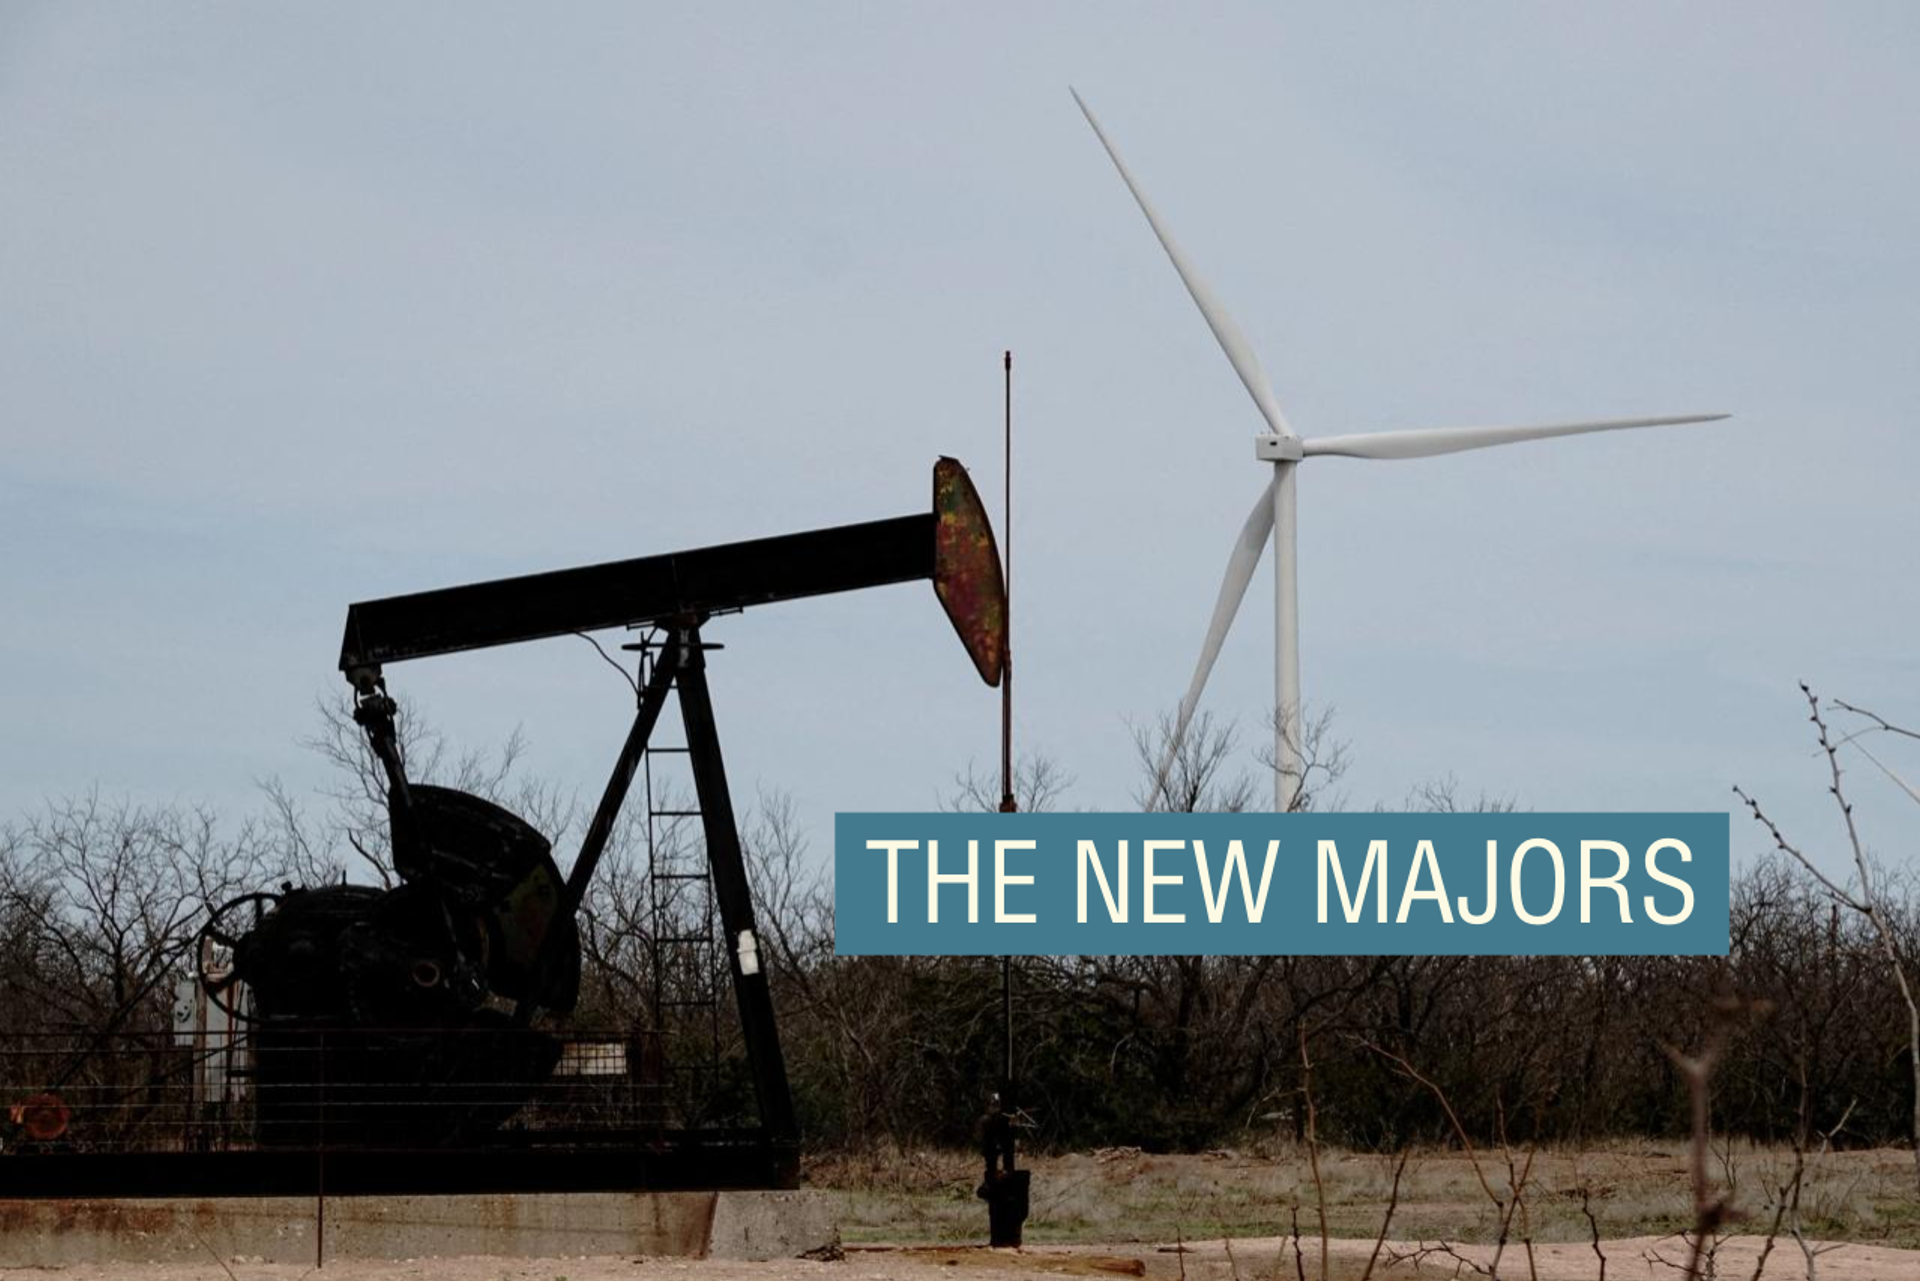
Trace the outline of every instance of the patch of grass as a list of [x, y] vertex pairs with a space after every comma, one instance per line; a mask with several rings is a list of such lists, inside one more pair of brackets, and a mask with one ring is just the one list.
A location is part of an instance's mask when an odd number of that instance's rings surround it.
[[[1032, 1206], [1026, 1238], [1034, 1243], [1161, 1242], [1285, 1236], [1291, 1207], [1299, 1207], [1303, 1235], [1313, 1235], [1313, 1189], [1303, 1151], [1170, 1155], [1109, 1151], [1035, 1158]], [[1680, 1152], [1631, 1141], [1594, 1151], [1552, 1150], [1537, 1154], [1526, 1192], [1531, 1234], [1539, 1242], [1587, 1240], [1590, 1228], [1582, 1209], [1582, 1187], [1604, 1238], [1669, 1234], [1685, 1229], [1692, 1221], [1688, 1176]], [[985, 1237], [986, 1207], [974, 1194], [981, 1171], [969, 1153], [914, 1151], [831, 1157], [809, 1165], [810, 1182], [840, 1194], [843, 1236], [850, 1242], [968, 1243]], [[1910, 1192], [1911, 1154], [1883, 1151], [1829, 1154], [1801, 1194], [1807, 1230], [1822, 1237], [1920, 1249], [1920, 1208]], [[1404, 1173], [1392, 1236], [1482, 1243], [1494, 1239], [1499, 1223], [1468, 1160], [1455, 1150], [1417, 1152]], [[1365, 1239], [1377, 1233], [1392, 1179], [1391, 1158], [1375, 1154], [1322, 1152], [1332, 1235]], [[1751, 1224], [1767, 1222], [1792, 1157], [1787, 1150], [1737, 1146], [1717, 1153], [1716, 1179], [1731, 1179]], [[1497, 1154], [1480, 1158], [1496, 1190], [1504, 1187], [1506, 1171]]]

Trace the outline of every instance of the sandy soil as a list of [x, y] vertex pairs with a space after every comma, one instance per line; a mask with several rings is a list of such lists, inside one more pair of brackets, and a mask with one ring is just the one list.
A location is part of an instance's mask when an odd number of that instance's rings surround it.
[[[1820, 1251], [1816, 1269], [1820, 1281], [1920, 1281], [1920, 1252], [1854, 1244], [1810, 1243]], [[1192, 1246], [1186, 1275], [1195, 1279], [1233, 1276], [1235, 1262], [1242, 1277], [1276, 1276], [1295, 1277], [1292, 1243], [1279, 1239], [1232, 1243], [1233, 1263], [1221, 1241]], [[1602, 1241], [1608, 1281], [1683, 1277], [1687, 1245], [1676, 1237], [1644, 1237]], [[1597, 1281], [1601, 1264], [1591, 1243], [1553, 1243], [1533, 1246], [1533, 1271], [1541, 1281]], [[1717, 1251], [1717, 1276], [1724, 1278], [1750, 1279], [1764, 1242], [1759, 1236], [1723, 1239]], [[1422, 1263], [1407, 1262], [1373, 1273], [1378, 1278], [1472, 1276], [1472, 1271], [1445, 1254], [1432, 1254]], [[1806, 1281], [1802, 1252], [1791, 1240], [1779, 1240], [1768, 1257], [1762, 1281]], [[1374, 1246], [1369, 1241], [1335, 1240], [1333, 1278], [1359, 1277]], [[1509, 1245], [1499, 1268], [1503, 1277], [1525, 1278], [1530, 1275], [1526, 1255]], [[1491, 1246], [1460, 1246], [1456, 1255], [1483, 1267], [1491, 1261]], [[1419, 1250], [1422, 1242], [1388, 1242], [1382, 1259]], [[1317, 1272], [1317, 1240], [1301, 1243], [1308, 1255], [1307, 1276]]]
[[[56, 1270], [0, 1269], [0, 1281], [608, 1281], [777, 1281], [788, 1277], [838, 1281], [1008, 1281], [1031, 1276], [1143, 1276], [1155, 1281], [1299, 1278], [1291, 1242], [1271, 1235], [1317, 1196], [1298, 1153], [1150, 1155], [1128, 1148], [1037, 1159], [1028, 1250], [1015, 1253], [970, 1247], [986, 1225], [972, 1188], [979, 1172], [970, 1154], [914, 1152], [816, 1162], [809, 1184], [831, 1195], [847, 1246], [843, 1261], [753, 1263], [621, 1257], [537, 1259], [441, 1258], [387, 1262], [331, 1261], [324, 1270], [209, 1257], [202, 1263], [82, 1266]], [[1541, 1281], [1600, 1281], [1600, 1265], [1588, 1240], [1587, 1191], [1602, 1234], [1607, 1281], [1679, 1281], [1687, 1249], [1670, 1231], [1690, 1220], [1691, 1185], [1683, 1156], [1662, 1145], [1627, 1143], [1591, 1153], [1540, 1152], [1529, 1183], [1534, 1275]], [[1856, 1241], [1821, 1248], [1818, 1281], [1920, 1281], [1920, 1248], [1893, 1248], [1920, 1244], [1910, 1151], [1832, 1153], [1805, 1189], [1810, 1222]], [[1438, 1233], [1489, 1240], [1497, 1229], [1471, 1166], [1458, 1152], [1418, 1153], [1398, 1187], [1393, 1242], [1371, 1274], [1375, 1281], [1473, 1276], [1490, 1261], [1491, 1247], [1462, 1245], [1454, 1257], [1428, 1249]], [[1328, 1152], [1320, 1160], [1332, 1235], [1330, 1281], [1360, 1281], [1389, 1195], [1393, 1165], [1380, 1156]], [[1738, 1173], [1749, 1226], [1772, 1218], [1765, 1191], [1779, 1186], [1788, 1153], [1738, 1145], [1724, 1154], [1727, 1170]], [[1723, 1241], [1715, 1274], [1725, 1281], [1750, 1281], [1761, 1246], [1757, 1236]], [[1783, 1235], [1767, 1259], [1762, 1281], [1804, 1281], [1807, 1272], [1798, 1245]], [[1318, 1281], [1318, 1234], [1301, 1213], [1304, 1276]], [[1526, 1252], [1515, 1244], [1502, 1259], [1500, 1274], [1515, 1281], [1530, 1277]]]
[[[656, 1281], [670, 1277], [698, 1281], [780, 1281], [809, 1278], [830, 1281], [1002, 1281], [1021, 1276], [1140, 1276], [1169, 1280], [1183, 1276], [1198, 1281], [1296, 1276], [1291, 1244], [1281, 1237], [1254, 1240], [1188, 1242], [1178, 1250], [1171, 1246], [1041, 1247], [1018, 1252], [946, 1247], [855, 1247], [844, 1260], [755, 1263], [618, 1257], [532, 1260], [457, 1258], [377, 1262], [334, 1261], [322, 1270], [239, 1261], [62, 1269], [0, 1269], [0, 1281], [538, 1281]], [[1818, 1257], [1820, 1281], [1920, 1281], [1920, 1252], [1840, 1243]], [[1679, 1277], [1686, 1250], [1678, 1239], [1647, 1237], [1604, 1242], [1608, 1281]], [[1600, 1267], [1590, 1244], [1535, 1245], [1533, 1267], [1540, 1281], [1598, 1281]], [[1434, 1254], [1421, 1263], [1407, 1260], [1375, 1267], [1378, 1279], [1473, 1275], [1455, 1259]], [[1723, 1241], [1718, 1258], [1720, 1277], [1750, 1278], [1761, 1244], [1759, 1237]], [[1370, 1240], [1334, 1240], [1332, 1281], [1357, 1281], [1374, 1246]], [[1792, 1241], [1777, 1242], [1763, 1274], [1765, 1281], [1805, 1281], [1801, 1253]], [[1527, 1260], [1511, 1247], [1501, 1265], [1502, 1276], [1527, 1277]], [[1459, 1253], [1482, 1267], [1489, 1261], [1489, 1247], [1463, 1246]], [[1306, 1241], [1306, 1276], [1317, 1276], [1317, 1242]], [[1389, 1251], [1404, 1255], [1420, 1243], [1389, 1243]]]

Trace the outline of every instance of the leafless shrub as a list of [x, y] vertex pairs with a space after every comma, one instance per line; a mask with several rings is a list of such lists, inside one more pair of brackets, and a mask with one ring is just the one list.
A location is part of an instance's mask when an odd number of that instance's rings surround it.
[[[1495, 1211], [1497, 1231], [1490, 1260], [1484, 1265], [1459, 1253], [1450, 1243], [1442, 1242], [1396, 1257], [1419, 1265], [1428, 1255], [1438, 1253], [1454, 1260], [1458, 1266], [1496, 1280], [1505, 1251], [1511, 1239], [1515, 1213], [1524, 1213], [1526, 1189], [1531, 1175], [1536, 1149], [1531, 1146], [1519, 1163], [1507, 1142], [1503, 1109], [1499, 1111], [1498, 1139], [1501, 1145], [1507, 1173], [1506, 1193], [1496, 1190], [1482, 1166], [1480, 1155], [1445, 1090], [1419, 1071], [1407, 1059], [1372, 1043], [1364, 1043], [1368, 1049], [1390, 1062], [1397, 1071], [1430, 1093], [1449, 1119], [1456, 1137], [1482, 1190]], [[1530, 1275], [1533, 1271], [1530, 1240], [1526, 1244]]]
[[269, 845], [250, 824], [226, 835], [209, 810], [107, 802], [96, 794], [55, 803], [0, 832], [0, 1009], [12, 1051], [0, 1059], [0, 1093], [12, 1101], [46, 1089], [77, 1100], [86, 1142], [109, 1142], [155, 1120], [180, 1097], [164, 1085], [179, 1068], [172, 1047], [172, 1003], [177, 983], [193, 972], [190, 950], [208, 906], [252, 888], [276, 870]]
[[[1829, 791], [1842, 817], [1854, 874], [1845, 882], [1833, 879], [1791, 841], [1765, 813], [1758, 802], [1739, 787], [1734, 789], [1778, 848], [1815, 879], [1836, 905], [1855, 913], [1868, 922], [1907, 1012], [1909, 1065], [1913, 1090], [1910, 1135], [1915, 1161], [1916, 1188], [1920, 1188], [1920, 1001], [1892, 921], [1893, 909], [1860, 836], [1851, 801], [1846, 796], [1838, 747], [1832, 739], [1816, 693], [1804, 682], [1800, 685], [1829, 774]], [[1882, 729], [1912, 736], [1871, 713], [1858, 712], [1875, 720]]]
[[[1344, 777], [1351, 763], [1350, 744], [1334, 735], [1335, 709], [1327, 708], [1314, 715], [1303, 717], [1300, 731], [1301, 741], [1297, 746], [1300, 774], [1290, 809], [1295, 812], [1344, 807], [1336, 802], [1329, 807], [1327, 793]], [[1280, 768], [1273, 749], [1279, 736], [1291, 736], [1290, 722], [1278, 708], [1267, 712], [1264, 723], [1268, 732], [1255, 756], [1268, 773]]]
[[1133, 729], [1134, 750], [1143, 778], [1134, 800], [1143, 811], [1231, 813], [1244, 811], [1253, 804], [1254, 784], [1247, 771], [1233, 767], [1238, 744], [1235, 727], [1205, 712], [1196, 715], [1176, 741], [1176, 718], [1164, 714], [1151, 725]]
[[[1014, 796], [1020, 813], [1039, 813], [1051, 811], [1075, 780], [1054, 758], [1043, 754], [1021, 756], [1014, 766]], [[972, 761], [963, 772], [955, 777], [953, 790], [944, 801], [944, 808], [952, 812], [998, 812], [1001, 799], [1001, 780], [996, 773], [980, 773]]]
[[98, 1028], [126, 1015], [141, 1001], [158, 1001], [142, 1015], [152, 1026], [169, 1026], [160, 1013], [172, 996], [155, 997], [165, 981], [181, 972], [182, 959], [207, 907], [255, 887], [276, 868], [256, 826], [243, 825], [228, 837], [211, 811], [110, 802], [94, 794], [53, 804], [0, 835], [0, 895], [16, 960], [0, 976], [11, 1028], [52, 1027]]
[[[324, 806], [320, 817], [309, 821], [278, 779], [263, 784], [270, 808], [278, 818], [286, 846], [299, 852], [301, 861], [323, 872], [343, 870], [343, 853], [351, 851], [353, 872], [382, 887], [394, 884], [388, 824], [386, 775], [360, 726], [354, 722], [350, 697], [344, 694], [317, 700], [318, 730], [301, 742], [329, 768], [318, 795]], [[575, 796], [531, 776], [526, 772], [527, 740], [518, 728], [494, 749], [469, 748], [457, 750], [418, 708], [402, 699], [397, 723], [400, 751], [410, 779], [469, 792], [506, 807], [530, 823], [559, 848], [580, 818]]]

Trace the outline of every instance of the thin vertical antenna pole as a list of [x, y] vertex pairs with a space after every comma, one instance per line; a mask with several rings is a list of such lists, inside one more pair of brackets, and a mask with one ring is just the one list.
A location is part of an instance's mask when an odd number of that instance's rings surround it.
[[1012, 356], [1009, 349], [1003, 357], [1004, 380], [1003, 553], [1003, 583], [1005, 594], [1003, 621], [1001, 761], [1002, 783], [1001, 812], [1014, 812], [1018, 809], [1015, 794], [1012, 742], [1013, 680], [1011, 649], [1011, 568], [1013, 540], [1011, 494], [1012, 451], [1011, 428], [1011, 378]]
[[[1014, 783], [1012, 744], [1011, 580], [1012, 538], [1011, 474], [1012, 468], [1011, 411], [1011, 350], [1006, 350], [1003, 359], [1004, 391], [1003, 514], [1004, 540], [1003, 584], [1005, 589], [1002, 680], [1002, 732], [1001, 736], [1002, 794], [999, 811], [1009, 814], [1017, 810]], [[1004, 1038], [1004, 1087], [1008, 1092], [1007, 1106], [1013, 1106], [1014, 1050], [1011, 993], [1011, 956], [1005, 956], [1002, 967], [1002, 995]]]
[[1013, 1038], [1011, 988], [1011, 956], [1004, 956], [1002, 970], [1002, 997], [1005, 1041], [1004, 1086], [1007, 1092], [1006, 1104], [1010, 1107], [1015, 1105], [1013, 1094]]

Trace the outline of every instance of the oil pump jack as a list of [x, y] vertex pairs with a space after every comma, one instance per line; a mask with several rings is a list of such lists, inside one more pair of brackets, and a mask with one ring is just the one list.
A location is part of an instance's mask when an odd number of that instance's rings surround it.
[[[201, 974], [207, 994], [251, 1028], [253, 1147], [216, 1152], [70, 1153], [34, 1162], [38, 1195], [201, 1195], [312, 1192], [393, 1192], [795, 1186], [799, 1135], [709, 690], [707, 624], [714, 615], [812, 596], [928, 579], [983, 682], [999, 685], [1005, 661], [1006, 589], [990, 522], [964, 467], [945, 457], [933, 469], [932, 508], [919, 514], [361, 602], [349, 608], [338, 667], [353, 689], [354, 715], [385, 775], [394, 882], [386, 887], [339, 884], [243, 895], [213, 911], [195, 954], [227, 953], [231, 963]], [[667, 749], [686, 754], [759, 1125], [738, 1131], [671, 1132], [659, 1127], [528, 1130], [502, 1127], [538, 1093], [562, 1056], [552, 1025], [576, 1005], [582, 954], [576, 919], [643, 757]], [[409, 779], [385, 669], [402, 661], [611, 628], [652, 628], [650, 673], [635, 685], [637, 712], [570, 870], [562, 877], [547, 838], [520, 817], [482, 797]], [[656, 748], [652, 739], [669, 696], [677, 697], [685, 745]]]

